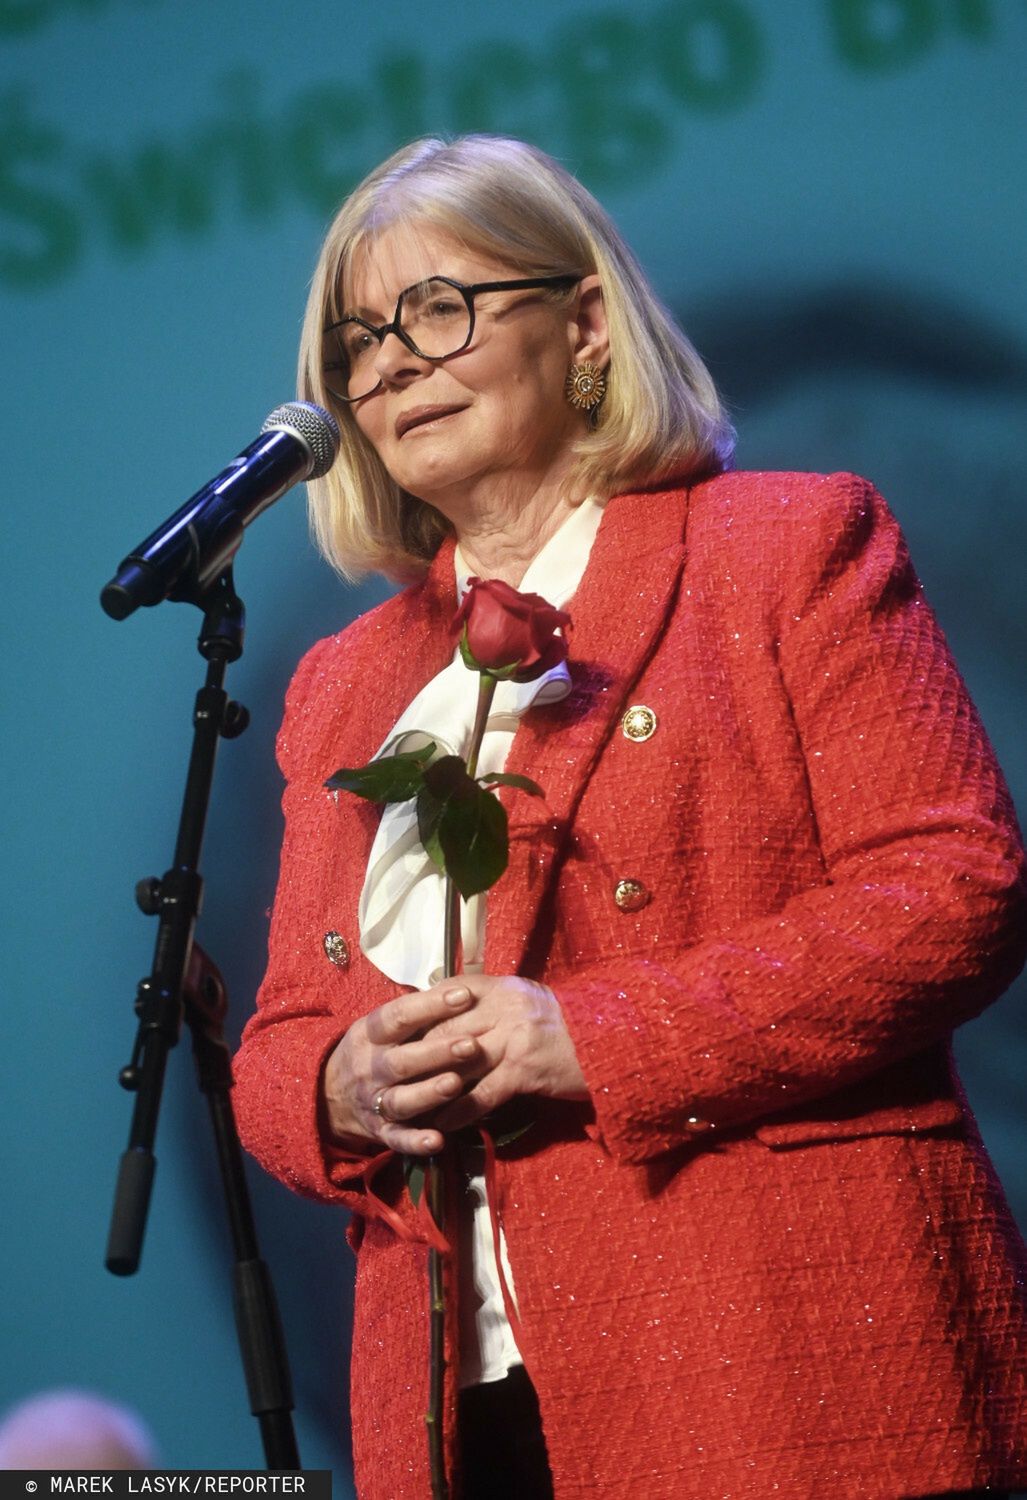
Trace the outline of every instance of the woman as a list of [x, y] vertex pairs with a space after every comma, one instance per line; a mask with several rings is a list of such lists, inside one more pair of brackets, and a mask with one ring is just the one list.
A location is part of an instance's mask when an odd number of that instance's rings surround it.
[[[371, 566], [413, 583], [307, 655], [291, 685], [280, 743], [287, 823], [268, 974], [236, 1064], [239, 1123], [251, 1151], [292, 1188], [348, 1207], [358, 1256], [352, 1423], [359, 1494], [389, 1500], [430, 1493], [422, 1421], [427, 1401], [426, 1243], [431, 1230], [384, 1151], [423, 1158], [513, 1100], [529, 1129], [500, 1148], [486, 1190], [478, 1159], [467, 1153], [459, 1306], [448, 1306], [447, 1432], [459, 1401], [461, 1439], [449, 1462], [467, 1494], [898, 1499], [1011, 1485], [1026, 1478], [1027, 1353], [1019, 1244], [949, 1064], [948, 1034], [1005, 988], [1023, 961], [1024, 862], [1003, 780], [881, 498], [855, 476], [728, 473], [732, 436], [702, 362], [659, 305], [602, 209], [557, 163], [519, 142], [476, 137], [401, 150], [354, 191], [329, 231], [313, 285], [301, 349], [300, 392], [338, 414], [344, 438], [337, 466], [311, 489], [315, 530], [325, 553], [346, 574]], [[449, 624], [469, 576], [502, 580], [570, 611], [568, 680], [513, 695], [485, 734], [490, 764], [541, 782], [547, 802], [509, 791], [510, 868], [463, 924], [465, 973], [438, 983], [440, 885], [401, 816], [323, 789], [333, 771], [436, 738], [462, 754], [473, 713], [474, 677], [453, 661]]]

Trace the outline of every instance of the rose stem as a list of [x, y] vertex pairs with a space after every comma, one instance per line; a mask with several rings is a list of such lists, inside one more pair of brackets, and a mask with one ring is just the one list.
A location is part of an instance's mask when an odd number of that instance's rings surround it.
[[[430, 1307], [429, 1404], [426, 1419], [433, 1500], [447, 1500], [449, 1491], [445, 1473], [442, 1412], [445, 1364], [445, 1303], [442, 1254], [430, 1247], [428, 1261]], [[447, 874], [445, 881], [444, 978], [456, 975], [460, 923], [460, 894], [451, 878]], [[474, 776], [497, 679], [482, 671], [479, 676], [479, 688], [475, 719], [465, 765], [469, 776]], [[425, 1188], [430, 1212], [440, 1231], [444, 1233], [445, 1203], [443, 1159], [441, 1155], [429, 1159]], [[457, 1268], [454, 1259], [451, 1272], [456, 1282]]]
[[[429, 1403], [426, 1416], [432, 1493], [433, 1500], [448, 1500], [449, 1490], [445, 1470], [443, 1431], [443, 1403], [445, 1364], [444, 1336], [445, 1324], [445, 1299], [443, 1275], [443, 1256], [432, 1246], [428, 1259], [430, 1306]], [[429, 1164], [425, 1189], [428, 1194], [428, 1205], [432, 1216], [441, 1231], [444, 1224], [444, 1176], [439, 1158], [432, 1158]]]
[[479, 676], [479, 688], [476, 715], [466, 761], [467, 774], [473, 778], [476, 774], [478, 759], [486, 725], [497, 683], [497, 679], [487, 672], [481, 672]]

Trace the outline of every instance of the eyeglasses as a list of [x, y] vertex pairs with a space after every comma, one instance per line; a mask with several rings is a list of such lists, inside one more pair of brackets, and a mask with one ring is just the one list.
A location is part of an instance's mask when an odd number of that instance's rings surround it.
[[576, 274], [494, 281], [466, 285], [445, 276], [433, 276], [401, 291], [392, 322], [378, 326], [352, 314], [324, 328], [324, 382], [330, 393], [343, 402], [355, 402], [373, 393], [382, 385], [376, 366], [378, 352], [387, 334], [395, 334], [416, 356], [432, 361], [442, 361], [462, 351], [470, 344], [475, 328], [475, 297], [478, 293], [563, 287], [569, 289], [581, 279]]

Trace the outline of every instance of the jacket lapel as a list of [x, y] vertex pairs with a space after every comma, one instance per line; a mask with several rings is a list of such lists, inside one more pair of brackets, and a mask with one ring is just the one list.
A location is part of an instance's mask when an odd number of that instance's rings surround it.
[[546, 802], [506, 788], [502, 795], [510, 820], [510, 858], [507, 870], [490, 892], [486, 933], [486, 972], [511, 975], [519, 970], [588, 777], [629, 701], [629, 693], [653, 651], [675, 600], [683, 562], [687, 490], [622, 495], [609, 501], [582, 583], [567, 607], [572, 617], [569, 665], [573, 686], [571, 695], [561, 704], [529, 711], [519, 728], [505, 769], [531, 777], [543, 787]]
[[332, 681], [332, 701], [325, 734], [324, 769], [318, 764], [317, 773], [327, 776], [341, 765], [360, 766], [373, 756], [412, 699], [452, 659], [453, 645], [448, 628], [457, 606], [453, 556], [456, 544], [449, 538], [443, 542], [424, 580], [389, 600], [358, 623], [378, 639], [359, 643], [351, 673], [344, 681]]

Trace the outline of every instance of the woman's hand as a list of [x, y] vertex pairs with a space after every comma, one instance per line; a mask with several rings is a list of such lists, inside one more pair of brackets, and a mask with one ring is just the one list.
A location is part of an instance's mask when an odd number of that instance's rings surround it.
[[443, 1138], [440, 1128], [426, 1127], [423, 1120], [460, 1094], [465, 1084], [464, 1065], [480, 1062], [479, 1044], [469, 1030], [459, 1033], [445, 1030], [445, 1025], [470, 1008], [472, 997], [465, 985], [450, 981], [427, 992], [406, 994], [381, 1006], [352, 1025], [329, 1056], [323, 1073], [322, 1089], [328, 1133], [336, 1143], [365, 1151], [373, 1141], [404, 1154], [427, 1156], [442, 1150]]
[[[513, 976], [461, 975], [424, 992], [421, 998], [434, 1004], [437, 996], [449, 1007], [449, 1014], [432, 1026], [426, 1043], [451, 1043], [454, 1048], [472, 1044], [475, 1051], [461, 1050], [463, 1078], [477, 1080], [464, 1095], [435, 1114], [431, 1123], [441, 1131], [454, 1131], [485, 1116], [516, 1095], [531, 1094], [563, 1099], [588, 1099], [587, 1087], [557, 999], [547, 986]], [[403, 1113], [407, 1103], [405, 1090], [389, 1090], [389, 1112]]]
[[588, 1098], [586, 1085], [556, 998], [547, 987], [521, 978], [475, 975], [446, 980], [428, 991], [406, 995], [387, 1003], [356, 1022], [340, 1040], [325, 1066], [323, 1092], [329, 1131], [333, 1140], [363, 1150], [372, 1142], [409, 1155], [430, 1155], [442, 1150], [444, 1132], [454, 1131], [488, 1114], [517, 1094], [535, 1094], [564, 1099]]

